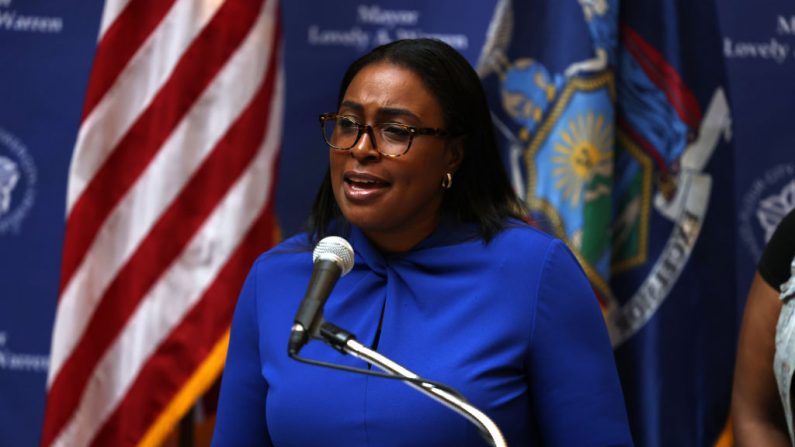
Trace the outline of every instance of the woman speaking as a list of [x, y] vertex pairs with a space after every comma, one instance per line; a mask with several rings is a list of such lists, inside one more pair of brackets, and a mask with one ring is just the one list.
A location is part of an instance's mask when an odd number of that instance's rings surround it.
[[[347, 238], [356, 253], [352, 271], [338, 281], [324, 308], [325, 319], [356, 334], [359, 341], [425, 377], [454, 387], [498, 424], [510, 446], [631, 446], [624, 404], [607, 333], [599, 307], [584, 273], [564, 244], [523, 222], [524, 211], [505, 176], [494, 136], [489, 108], [478, 76], [464, 58], [448, 45], [432, 39], [401, 40], [375, 49], [350, 65], [342, 81], [336, 111], [320, 115], [322, 136], [330, 154], [330, 168], [317, 194], [307, 231], [285, 241], [256, 260], [240, 295], [233, 322], [213, 444], [217, 446], [485, 446], [478, 430], [465, 419], [398, 381], [309, 366], [289, 357], [286, 350], [294, 315], [312, 273], [311, 247], [331, 234]], [[309, 343], [300, 354], [305, 357], [360, 368], [364, 363], [319, 343]]]

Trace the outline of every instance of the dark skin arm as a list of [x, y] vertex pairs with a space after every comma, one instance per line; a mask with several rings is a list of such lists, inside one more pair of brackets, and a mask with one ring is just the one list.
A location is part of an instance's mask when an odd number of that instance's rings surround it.
[[777, 291], [765, 282], [757, 272], [754, 278], [746, 303], [739, 340], [737, 358], [734, 374], [731, 408], [731, 417], [736, 447], [767, 446], [790, 446], [786, 422], [773, 371], [776, 326], [782, 305]]

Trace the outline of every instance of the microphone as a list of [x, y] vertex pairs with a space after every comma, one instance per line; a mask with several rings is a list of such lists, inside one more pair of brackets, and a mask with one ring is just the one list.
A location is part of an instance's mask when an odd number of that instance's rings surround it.
[[288, 353], [291, 357], [298, 354], [301, 348], [307, 343], [310, 334], [315, 333], [322, 320], [322, 313], [323, 307], [337, 280], [346, 274], [352, 269], [354, 262], [354, 253], [350, 244], [343, 238], [335, 236], [329, 236], [319, 241], [313, 252], [313, 260], [314, 266], [307, 290], [295, 316], [288, 345]]

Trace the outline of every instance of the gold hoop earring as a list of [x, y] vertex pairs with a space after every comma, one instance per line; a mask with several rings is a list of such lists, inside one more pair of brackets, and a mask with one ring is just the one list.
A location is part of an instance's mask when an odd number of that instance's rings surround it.
[[444, 177], [442, 181], [441, 187], [445, 190], [449, 190], [451, 188], [452, 184], [452, 173], [448, 172], [447, 172]]

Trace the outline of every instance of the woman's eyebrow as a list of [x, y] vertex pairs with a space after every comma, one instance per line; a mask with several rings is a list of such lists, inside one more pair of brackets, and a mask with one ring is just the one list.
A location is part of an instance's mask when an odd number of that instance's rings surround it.
[[417, 115], [406, 109], [398, 108], [388, 108], [380, 108], [378, 111], [378, 116], [387, 118], [406, 117], [414, 120], [419, 122], [419, 118]]
[[357, 112], [363, 112], [363, 107], [361, 104], [348, 100], [344, 100], [340, 105], [340, 109], [345, 108], [352, 109]]
[[[401, 117], [406, 117], [418, 121], [420, 120], [417, 115], [407, 109], [396, 107], [384, 107], [377, 110], [377, 116], [379, 120], [396, 118]], [[340, 105], [340, 109], [348, 109], [360, 114], [364, 114], [364, 106], [356, 102], [348, 100], [344, 100]]]

